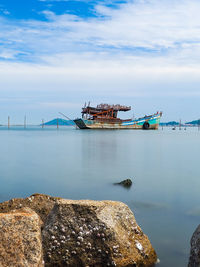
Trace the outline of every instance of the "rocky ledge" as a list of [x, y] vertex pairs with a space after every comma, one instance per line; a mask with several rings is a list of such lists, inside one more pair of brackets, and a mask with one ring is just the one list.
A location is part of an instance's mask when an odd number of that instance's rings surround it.
[[50, 197], [45, 195], [36, 194], [24, 199], [14, 199], [0, 204], [0, 266], [4, 267], [9, 266], [25, 266], [38, 267], [43, 266], [98, 267], [110, 266], [129, 267], [153, 266], [157, 260], [156, 254], [148, 238], [137, 224], [134, 216], [130, 209], [124, 204], [120, 202], [110, 201], [70, 200]]
[[199, 267], [200, 265], [200, 225], [199, 225], [193, 234], [190, 242], [191, 246], [189, 262], [188, 267]]

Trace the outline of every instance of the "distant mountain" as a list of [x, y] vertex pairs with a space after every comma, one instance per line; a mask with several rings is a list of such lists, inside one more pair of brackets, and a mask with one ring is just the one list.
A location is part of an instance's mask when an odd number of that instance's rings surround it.
[[59, 118], [58, 119], [54, 119], [50, 121], [44, 123], [45, 126], [54, 126], [58, 124], [60, 126], [72, 126], [76, 124], [71, 120], [67, 120]]
[[160, 126], [178, 126], [179, 124], [180, 123], [175, 121], [172, 121], [168, 122], [164, 122], [160, 123]]
[[200, 124], [200, 120], [193, 120], [195, 121], [188, 122], [185, 124], [195, 125], [199, 125]]

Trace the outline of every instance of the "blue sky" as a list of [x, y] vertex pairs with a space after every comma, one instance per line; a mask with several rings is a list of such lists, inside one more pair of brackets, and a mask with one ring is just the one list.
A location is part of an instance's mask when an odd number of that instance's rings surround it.
[[131, 105], [136, 116], [151, 113], [161, 109], [164, 113], [164, 120], [177, 120], [181, 119], [186, 121], [199, 118], [200, 82], [200, 22], [199, 18], [200, 8], [200, 2], [196, 0], [132, 0], [122, 1], [114, 0], [100, 1], [78, 0], [74, 1], [62, 0], [0, 0], [0, 123], [4, 123], [9, 114], [14, 122], [20, 123], [26, 113], [29, 122], [36, 123], [43, 118], [47, 120], [58, 116], [58, 112], [61, 111], [72, 117], [79, 117], [82, 104], [86, 101], [90, 101], [94, 104], [105, 102]]
[[118, 8], [120, 4], [128, 2], [126, 1], [121, 1], [117, 0], [109, 1], [105, 1], [95, 0], [97, 1], [89, 0], [79, 0], [75, 1], [61, 0], [27, 0], [29, 1], [21, 0], [16, 1], [12, 0], [1, 0], [1, 11], [5, 16], [9, 15], [9, 18], [14, 19], [27, 19], [46, 20], [42, 13], [45, 9], [53, 12], [58, 15], [67, 14], [65, 13], [76, 15], [85, 18], [97, 16], [94, 11], [95, 11], [95, 6], [103, 3], [106, 7]]

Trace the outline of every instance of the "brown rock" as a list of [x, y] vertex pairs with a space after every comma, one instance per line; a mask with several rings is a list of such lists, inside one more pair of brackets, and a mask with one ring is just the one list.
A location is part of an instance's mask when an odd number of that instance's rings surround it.
[[56, 202], [56, 201], [61, 198], [52, 197], [47, 195], [41, 194], [34, 194], [29, 197], [24, 199], [22, 198], [11, 199], [11, 200], [1, 203], [0, 204], [0, 213], [5, 213], [9, 212], [14, 209], [20, 209], [18, 208], [28, 207], [35, 211], [40, 217], [44, 223], [46, 219], [46, 218]]
[[96, 201], [82, 200], [78, 201], [68, 200], [59, 200], [49, 215], [42, 231], [45, 266], [60, 266], [81, 267], [91, 266], [95, 267], [116, 266], [120, 267], [143, 266], [151, 266], [157, 261], [157, 256], [148, 239], [137, 224], [133, 214], [127, 206], [121, 202], [107, 201]]
[[42, 253], [41, 230], [41, 221], [39, 217], [35, 212], [30, 209], [23, 209], [19, 210], [16, 210], [9, 213], [0, 213], [0, 267], [39, 267], [44, 266], [43, 262]]
[[199, 225], [193, 234], [193, 236], [192, 236], [190, 244], [191, 244], [190, 257], [188, 267], [199, 267], [200, 265], [200, 225]]

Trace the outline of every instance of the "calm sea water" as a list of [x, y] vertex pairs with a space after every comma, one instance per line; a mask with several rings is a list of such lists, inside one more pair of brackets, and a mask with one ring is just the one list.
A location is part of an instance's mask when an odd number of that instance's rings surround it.
[[[78, 199], [111, 200], [123, 201], [131, 208], [135, 215], [137, 222], [148, 236], [157, 252], [160, 262], [159, 267], [182, 267], [187, 266], [190, 246], [190, 239], [195, 229], [200, 222], [200, 169], [199, 165], [200, 143], [200, 132], [195, 128], [189, 128], [185, 131], [167, 129], [155, 131], [108, 130], [104, 131], [77, 130], [73, 128], [42, 128], [14, 128], [8, 129], [0, 127], [0, 177], [1, 181], [0, 192], [0, 202], [16, 197], [26, 197], [37, 192], [65, 198]], [[134, 181], [132, 186], [129, 190], [112, 184], [130, 177]]]

